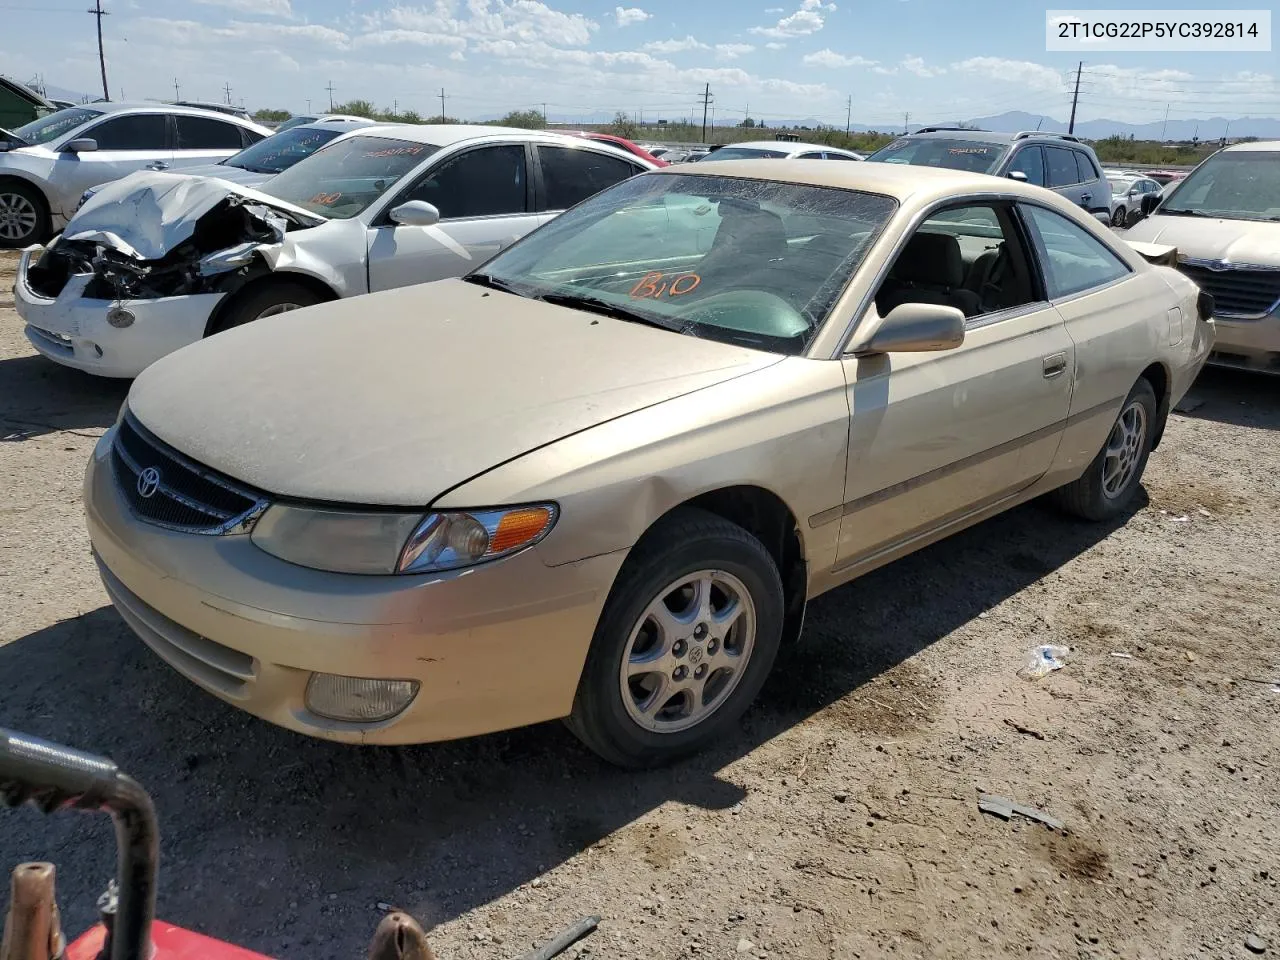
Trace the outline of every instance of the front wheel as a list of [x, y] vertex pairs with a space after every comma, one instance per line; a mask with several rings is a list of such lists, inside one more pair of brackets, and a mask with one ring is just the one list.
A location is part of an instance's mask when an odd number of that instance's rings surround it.
[[51, 221], [46, 202], [38, 189], [25, 183], [10, 180], [0, 184], [0, 249], [21, 248], [44, 241], [51, 235]]
[[779, 647], [784, 617], [783, 585], [776, 566], [761, 542], [739, 526], [704, 511], [683, 507], [662, 520], [641, 540], [621, 569], [597, 626], [568, 725], [584, 744], [610, 763], [631, 768], [656, 766], [699, 750], [728, 733], [757, 695], [771, 669]]
[[1126, 225], [1127, 213], [1125, 208], [1122, 206], [1117, 208], [1112, 217], [1112, 226], [1116, 228], [1124, 228]]
[[1120, 514], [1126, 509], [1139, 487], [1152, 446], [1157, 416], [1157, 397], [1148, 379], [1141, 378], [1126, 398], [1102, 449], [1079, 479], [1055, 491], [1053, 495], [1058, 504], [1069, 513], [1094, 521], [1108, 520]]
[[273, 316], [319, 303], [323, 299], [310, 288], [294, 281], [281, 281], [263, 284], [240, 295], [231, 303], [210, 332], [212, 334]]

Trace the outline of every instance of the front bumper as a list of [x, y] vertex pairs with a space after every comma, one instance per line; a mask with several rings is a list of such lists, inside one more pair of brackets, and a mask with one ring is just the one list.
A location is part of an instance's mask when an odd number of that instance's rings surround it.
[[1253, 320], [1240, 320], [1227, 317], [1215, 318], [1217, 337], [1208, 362], [1213, 365], [1230, 367], [1280, 375], [1280, 308], [1264, 317]]
[[[118, 300], [88, 299], [82, 295], [92, 275], [74, 275], [54, 299], [37, 293], [28, 282], [28, 269], [44, 251], [35, 246], [24, 251], [18, 265], [14, 289], [16, 311], [26, 323], [25, 335], [37, 352], [58, 363], [101, 376], [133, 378], [153, 362], [179, 348], [202, 339], [212, 311], [225, 294], [202, 294], [145, 300]], [[129, 327], [113, 327], [106, 319], [112, 307], [126, 310], [135, 317]]]
[[[550, 568], [541, 560], [536, 547], [507, 559], [458, 573], [418, 577], [341, 575], [312, 570], [284, 562], [254, 547], [247, 535], [204, 536], [174, 532], [137, 520], [119, 493], [109, 457], [110, 431], [95, 451], [84, 480], [88, 531], [107, 591], [124, 619], [150, 648], [191, 681], [224, 700], [272, 723], [312, 736], [349, 743], [402, 744], [454, 739], [567, 716], [601, 609], [626, 551]], [[373, 723], [338, 722], [313, 713], [306, 705], [306, 686], [313, 672], [377, 679], [416, 680], [421, 686], [414, 700], [394, 718]]]

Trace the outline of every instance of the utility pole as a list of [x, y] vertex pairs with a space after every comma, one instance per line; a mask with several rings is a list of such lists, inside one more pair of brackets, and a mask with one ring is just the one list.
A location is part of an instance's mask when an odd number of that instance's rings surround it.
[[224, 84], [224, 89], [225, 101], [228, 106], [232, 105], [231, 92], [231, 87], [229, 82]]
[[909, 134], [909, 112], [904, 113], [904, 135]]
[[398, 99], [393, 99], [393, 109], [392, 114], [398, 116], [399, 112], [398, 111]]
[[1161, 142], [1163, 143], [1165, 139], [1167, 127], [1167, 123], [1171, 105], [1167, 103], [1164, 119], [1162, 126]]
[[709, 83], [706, 83], [702, 103], [704, 108], [702, 130], [702, 142], [706, 144], [707, 117], [708, 111], [712, 98], [709, 88]]
[[180, 87], [178, 79], [175, 76], [174, 81], [175, 101], [181, 100], [180, 91]]
[[331, 113], [334, 108], [333, 95], [334, 87], [331, 80], [330, 80], [326, 89], [329, 96], [329, 109]]
[[311, 99], [307, 98], [306, 101], [306, 108], [308, 115], [311, 111]]
[[546, 101], [541, 104], [543, 114], [544, 126], [548, 126], [547, 107]]
[[1073, 134], [1078, 102], [1083, 61], [1079, 61], [1078, 65], [1069, 123], [1068, 135]]
[[847, 102], [846, 136], [849, 136], [851, 132], [851, 110], [852, 98], [850, 94], [847, 100]]
[[442, 87], [440, 95], [441, 105], [441, 123], [443, 124], [446, 120], [446, 113], [445, 102], [446, 98], [445, 89]]
[[104, 99], [109, 100], [109, 95], [104, 52], [102, 30], [102, 17], [110, 14], [102, 9], [102, 0], [95, 0], [95, 8], [86, 11], [96, 17], [98, 50]]

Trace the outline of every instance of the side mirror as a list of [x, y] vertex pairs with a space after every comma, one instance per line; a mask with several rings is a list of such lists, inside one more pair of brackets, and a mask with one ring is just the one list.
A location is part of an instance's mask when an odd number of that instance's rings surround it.
[[855, 343], [850, 352], [860, 355], [902, 352], [928, 352], [954, 349], [963, 343], [965, 334], [965, 320], [963, 312], [957, 308], [936, 304], [912, 302], [895, 306], [860, 343]]
[[68, 152], [77, 153], [93, 152], [98, 150], [98, 144], [96, 140], [92, 138], [78, 138], [67, 142], [62, 149]]
[[437, 207], [427, 202], [419, 200], [411, 200], [397, 206], [390, 211], [390, 219], [398, 225], [431, 227], [440, 221], [440, 213]]
[[1104, 226], [1110, 227], [1112, 223], [1110, 213], [1105, 211], [1094, 212], [1093, 216]]
[[1026, 173], [1022, 171], [1015, 170], [1008, 173], [1009, 178], [1019, 182], [1026, 183], [1029, 179]]

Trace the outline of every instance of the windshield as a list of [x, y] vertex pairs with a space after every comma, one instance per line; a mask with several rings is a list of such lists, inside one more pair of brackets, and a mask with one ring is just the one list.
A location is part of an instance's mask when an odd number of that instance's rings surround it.
[[896, 201], [884, 195], [778, 182], [687, 174], [642, 174], [596, 195], [498, 255], [470, 278], [528, 297], [573, 305], [692, 335], [784, 354], [798, 354], [808, 345], [869, 248], [896, 210]]
[[1223, 151], [1211, 157], [1184, 179], [1178, 182], [1169, 198], [1158, 210], [1163, 214], [1194, 214], [1231, 219], [1254, 220], [1280, 220], [1280, 151], [1260, 151]]
[[736, 147], [724, 147], [707, 155], [708, 159], [722, 160], [739, 159], [785, 158], [788, 154], [784, 151], [762, 148]]
[[297, 128], [289, 131], [279, 132], [258, 142], [224, 161], [224, 165], [233, 166], [254, 172], [275, 174], [287, 169], [311, 154], [344, 131], [340, 129]]
[[1008, 144], [965, 139], [931, 138], [899, 138], [867, 157], [867, 161], [895, 163], [948, 168], [976, 173], [994, 173], [1008, 149]]
[[1112, 188], [1114, 193], [1126, 193], [1129, 189], [1136, 181], [1132, 178], [1114, 177], [1107, 177], [1108, 181]]
[[295, 164], [273, 178], [259, 189], [263, 192], [330, 218], [348, 219], [359, 215], [402, 178], [438, 150], [438, 146], [385, 137], [358, 136], [330, 144]]
[[276, 129], [277, 133], [283, 132], [298, 126], [305, 124], [312, 123], [320, 118], [313, 116], [295, 116], [281, 123]]
[[55, 112], [18, 128], [12, 132], [28, 144], [35, 145], [47, 143], [77, 128], [101, 115], [101, 111], [80, 107], [72, 107]]

